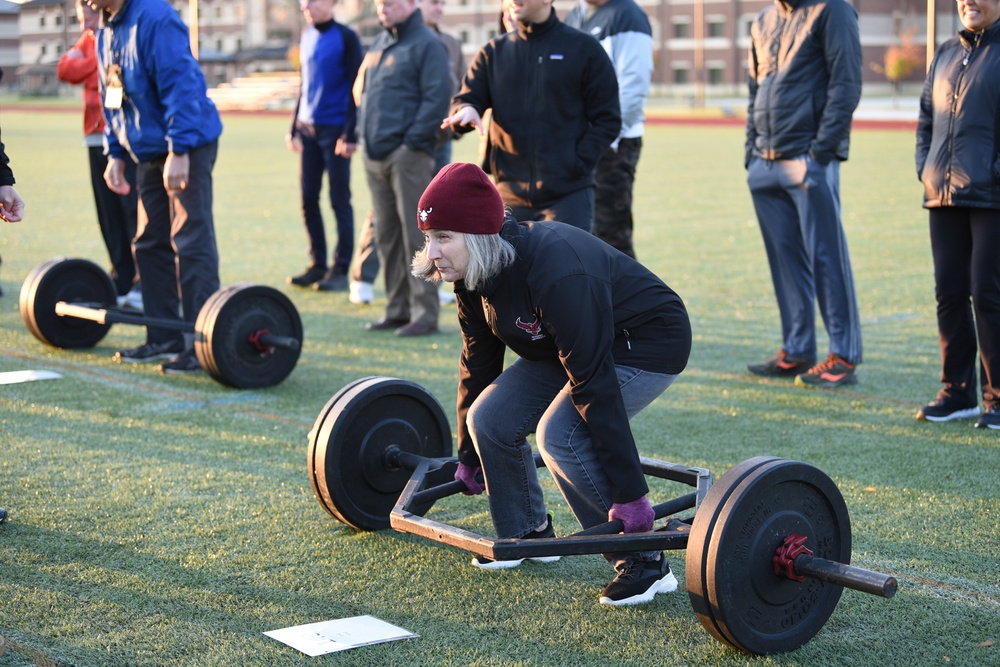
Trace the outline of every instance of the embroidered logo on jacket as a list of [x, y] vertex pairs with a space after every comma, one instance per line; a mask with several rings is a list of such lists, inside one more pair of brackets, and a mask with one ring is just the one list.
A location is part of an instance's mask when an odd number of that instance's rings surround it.
[[542, 324], [536, 313], [532, 322], [528, 323], [523, 322], [519, 316], [516, 322], [516, 326], [529, 334], [532, 340], [537, 340], [544, 338], [545, 334], [542, 330]]

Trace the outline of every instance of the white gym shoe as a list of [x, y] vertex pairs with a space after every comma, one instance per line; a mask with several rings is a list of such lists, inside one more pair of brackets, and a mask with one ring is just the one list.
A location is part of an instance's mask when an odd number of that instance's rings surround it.
[[351, 281], [349, 288], [349, 302], [356, 304], [370, 304], [373, 300], [373, 287], [372, 283], [357, 281]]
[[143, 311], [144, 307], [141, 289], [138, 287], [133, 287], [128, 293], [117, 298], [117, 304], [119, 308], [130, 309], [130, 310]]
[[443, 289], [439, 289], [438, 292], [440, 305], [448, 305], [455, 302], [456, 298], [454, 293], [455, 292]]

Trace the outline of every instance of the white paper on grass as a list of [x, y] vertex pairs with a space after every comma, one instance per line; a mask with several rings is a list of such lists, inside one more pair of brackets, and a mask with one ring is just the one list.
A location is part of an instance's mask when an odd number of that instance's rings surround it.
[[282, 629], [264, 632], [263, 634], [288, 645], [311, 657], [373, 644], [419, 636], [411, 632], [371, 616], [365, 615], [296, 626]]
[[58, 379], [63, 376], [55, 372], [40, 370], [29, 370], [25, 371], [18, 371], [4, 372], [0, 373], [0, 385], [21, 383], [32, 381], [52, 379]]

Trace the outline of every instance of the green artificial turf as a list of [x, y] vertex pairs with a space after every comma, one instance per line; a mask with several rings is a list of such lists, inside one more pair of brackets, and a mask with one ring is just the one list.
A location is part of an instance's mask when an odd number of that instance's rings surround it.
[[[460, 344], [454, 305], [442, 308], [440, 335], [407, 340], [364, 332], [362, 324], [381, 315], [385, 301], [379, 286], [373, 306], [351, 306], [344, 295], [291, 289], [284, 279], [306, 265], [295, 156], [284, 147], [285, 116], [227, 115], [215, 175], [215, 214], [223, 284], [246, 281], [277, 286], [293, 299], [304, 321], [305, 345], [294, 373], [279, 386], [253, 391], [230, 390], [207, 377], [166, 377], [150, 366], [116, 364], [114, 351], [143, 341], [142, 328], [117, 324], [94, 349], [70, 351], [46, 347], [28, 333], [17, 310], [20, 282], [34, 266], [54, 256], [82, 257], [107, 264], [95, 217], [77, 108], [37, 112], [4, 104], [0, 125], [27, 209], [25, 222], [0, 228], [0, 372], [39, 369], [60, 372], [63, 379], [0, 386], [0, 503], [12, 516], [0, 529], [0, 633], [8, 643], [0, 665], [582, 665], [675, 666], [698, 665], [1000, 665], [1000, 432], [972, 429], [970, 421], [931, 425], [912, 417], [937, 392], [939, 368], [931, 260], [920, 187], [913, 173], [913, 132], [858, 130], [842, 174], [842, 199], [863, 321], [865, 356], [857, 385], [836, 391], [811, 391], [747, 375], [745, 365], [771, 356], [780, 344], [776, 307], [759, 231], [744, 180], [741, 127], [649, 126], [635, 190], [638, 257], [680, 293], [690, 309], [695, 340], [690, 365], [674, 386], [632, 422], [643, 455], [722, 473], [745, 458], [765, 454], [812, 462], [837, 481], [853, 523], [853, 564], [896, 575], [900, 592], [890, 601], [847, 590], [829, 622], [810, 643], [789, 654], [758, 658], [727, 648], [702, 629], [683, 590], [636, 609], [600, 607], [596, 598], [613, 573], [599, 556], [583, 556], [496, 573], [475, 570], [464, 552], [395, 531], [359, 532], [337, 522], [316, 502], [306, 472], [307, 436], [323, 406], [340, 387], [361, 376], [386, 375], [421, 383], [442, 402], [451, 421]], [[366, 613], [404, 627], [420, 637], [311, 659], [263, 635], [263, 631]], [[485, 497], [450, 497], [433, 511], [467, 529], [490, 531]], [[558, 533], [576, 531], [571, 513], [542, 473]], [[361, 161], [354, 160], [353, 189], [357, 224], [369, 207]], [[456, 143], [456, 159], [475, 160], [476, 137]], [[685, 552], [667, 554], [683, 586]], [[661, 500], [676, 491], [668, 485], [653, 492]]]

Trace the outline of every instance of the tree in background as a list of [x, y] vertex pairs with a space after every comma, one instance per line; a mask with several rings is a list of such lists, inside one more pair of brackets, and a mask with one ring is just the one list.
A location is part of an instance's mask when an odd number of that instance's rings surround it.
[[897, 106], [901, 84], [924, 64], [925, 56], [923, 47], [914, 43], [913, 39], [918, 26], [913, 26], [900, 34], [900, 43], [888, 47], [885, 52], [882, 63], [870, 63], [870, 67], [875, 71], [883, 74], [891, 84], [893, 96], [893, 107]]

